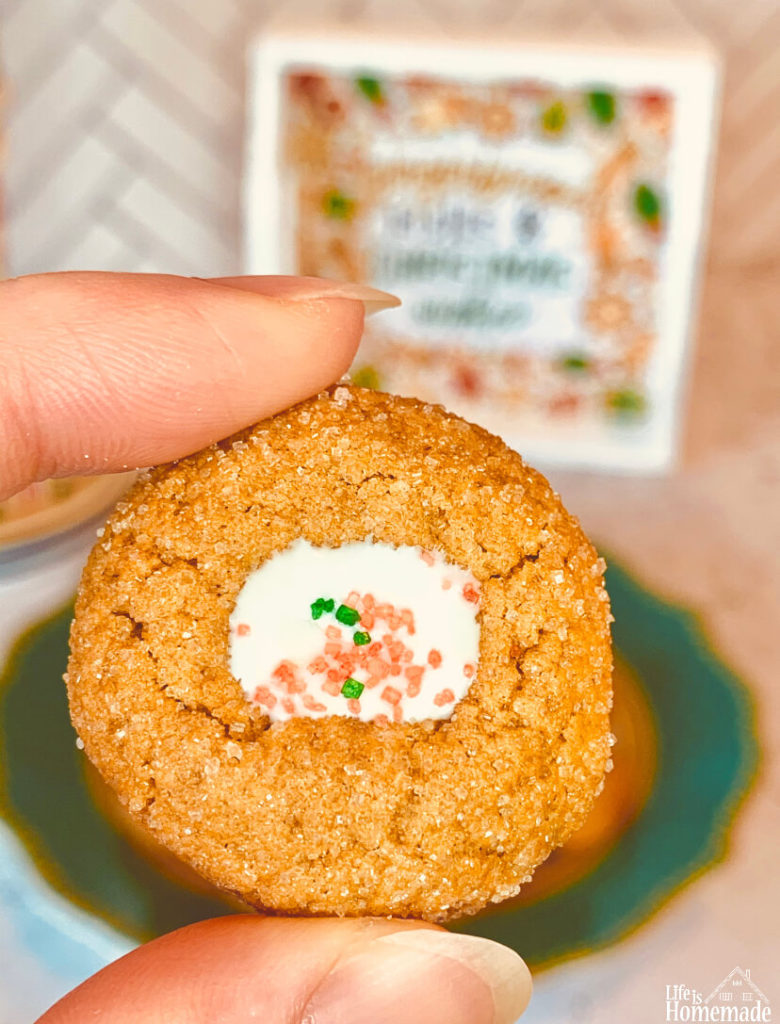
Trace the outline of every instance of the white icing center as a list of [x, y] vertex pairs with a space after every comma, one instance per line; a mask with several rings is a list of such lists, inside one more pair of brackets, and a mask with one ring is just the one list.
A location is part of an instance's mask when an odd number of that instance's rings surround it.
[[249, 700], [257, 702], [274, 722], [297, 716], [345, 715], [363, 720], [414, 721], [449, 718], [456, 703], [466, 694], [476, 670], [479, 641], [479, 584], [472, 574], [446, 561], [441, 553], [410, 546], [395, 547], [369, 541], [351, 543], [335, 548], [313, 546], [301, 538], [250, 574], [240, 592], [230, 620], [230, 667]]

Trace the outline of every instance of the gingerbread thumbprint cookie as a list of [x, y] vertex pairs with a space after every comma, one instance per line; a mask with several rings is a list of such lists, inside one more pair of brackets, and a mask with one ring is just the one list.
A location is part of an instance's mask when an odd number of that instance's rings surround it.
[[163, 843], [213, 882], [259, 908], [283, 913], [409, 916], [440, 922], [515, 895], [539, 863], [582, 824], [603, 782], [610, 756], [611, 654], [603, 562], [545, 480], [499, 439], [436, 406], [341, 384], [204, 451], [146, 474], [111, 516], [87, 563], [78, 594], [67, 677], [72, 718], [88, 755], [131, 812]]

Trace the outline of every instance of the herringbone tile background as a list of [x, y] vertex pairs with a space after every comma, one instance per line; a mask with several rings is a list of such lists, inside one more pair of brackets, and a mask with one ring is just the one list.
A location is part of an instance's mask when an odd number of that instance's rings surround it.
[[[776, 749], [780, 749], [775, 608], [780, 604], [780, 377], [777, 372], [777, 288], [772, 276], [780, 257], [780, 131], [779, 0], [319, 0], [282, 0], [288, 17], [297, 13], [373, 22], [406, 19], [442, 31], [458, 26], [502, 34], [578, 33], [620, 40], [707, 39], [722, 54], [725, 78], [708, 273], [694, 361], [682, 467], [665, 479], [571, 474], [553, 480], [588, 532], [656, 591], [695, 609], [724, 656], [755, 690], [766, 754], [756, 792], [742, 814], [726, 860], [608, 956], [576, 959], [537, 983], [535, 1022], [653, 1021], [669, 981], [717, 976], [737, 962], [753, 968], [755, 978], [772, 979], [776, 956], [768, 937], [776, 927], [771, 888], [775, 854], [766, 832], [780, 802]], [[0, 57], [7, 74], [5, 113], [8, 129], [5, 164], [10, 273], [70, 268], [152, 270], [201, 275], [236, 272], [240, 265], [240, 177], [243, 128], [244, 49], [252, 33], [272, 13], [255, 0], [0, 0]], [[22, 979], [18, 1005], [37, 1006], [48, 995], [36, 964], [14, 958], [13, 968]]]
[[[8, 271], [15, 274], [69, 268], [151, 270], [204, 275], [236, 272], [240, 264], [239, 189], [243, 133], [245, 44], [273, 13], [255, 0], [0, 0], [0, 46], [7, 79], [5, 111], [7, 134], [5, 175]], [[780, 224], [778, 177], [780, 78], [777, 55], [780, 32], [780, 5], [770, 0], [551, 0], [348, 0], [287, 3], [284, 15], [376, 24], [400, 18], [444, 32], [458, 28], [490, 33], [543, 34], [651, 41], [707, 38], [722, 55], [726, 75], [711, 240], [711, 264], [754, 267], [778, 260]]]

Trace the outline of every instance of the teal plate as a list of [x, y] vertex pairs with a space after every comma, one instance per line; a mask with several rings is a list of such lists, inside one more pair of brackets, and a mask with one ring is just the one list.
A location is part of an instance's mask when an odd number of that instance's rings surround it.
[[[647, 786], [641, 801], [635, 801], [620, 821], [607, 824], [585, 855], [564, 850], [539, 870], [528, 895], [454, 927], [504, 942], [538, 968], [612, 944], [643, 923], [682, 887], [726, 855], [728, 831], [756, 773], [758, 754], [751, 697], [743, 684], [712, 652], [695, 617], [645, 591], [625, 571], [612, 564], [607, 581], [615, 617], [615, 650], [634, 681], [633, 707], [645, 702], [644, 718], [625, 745], [618, 729], [615, 776], [623, 776], [622, 792], [608, 780], [602, 806], [625, 803], [625, 770], [617, 768], [621, 746], [642, 748], [635, 736], [652, 733], [653, 751], [639, 757], [636, 789]], [[0, 685], [0, 812], [21, 839], [43, 877], [70, 902], [98, 916], [134, 940], [142, 940], [236, 907], [159, 857], [107, 807], [106, 798], [75, 745], [63, 683], [71, 606], [31, 629], [17, 642]]]

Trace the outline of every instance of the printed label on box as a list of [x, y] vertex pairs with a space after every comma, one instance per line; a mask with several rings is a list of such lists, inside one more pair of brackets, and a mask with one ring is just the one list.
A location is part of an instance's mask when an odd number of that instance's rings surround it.
[[[335, 68], [294, 62], [280, 70], [278, 172], [289, 211], [282, 223], [295, 272], [368, 282], [401, 296], [404, 306], [370, 320], [352, 375], [360, 383], [438, 402], [498, 432], [524, 451], [537, 451], [555, 461], [619, 464], [664, 462], [669, 455], [670, 431], [659, 445], [656, 421], [670, 418], [685, 336], [662, 319], [670, 219], [674, 214], [670, 183], [678, 96], [662, 87], [608, 85], [609, 79], [566, 88], [542, 77], [456, 80], [444, 74]], [[665, 386], [659, 386], [661, 364], [673, 367]], [[656, 448], [652, 457], [637, 456], [648, 444]]]

